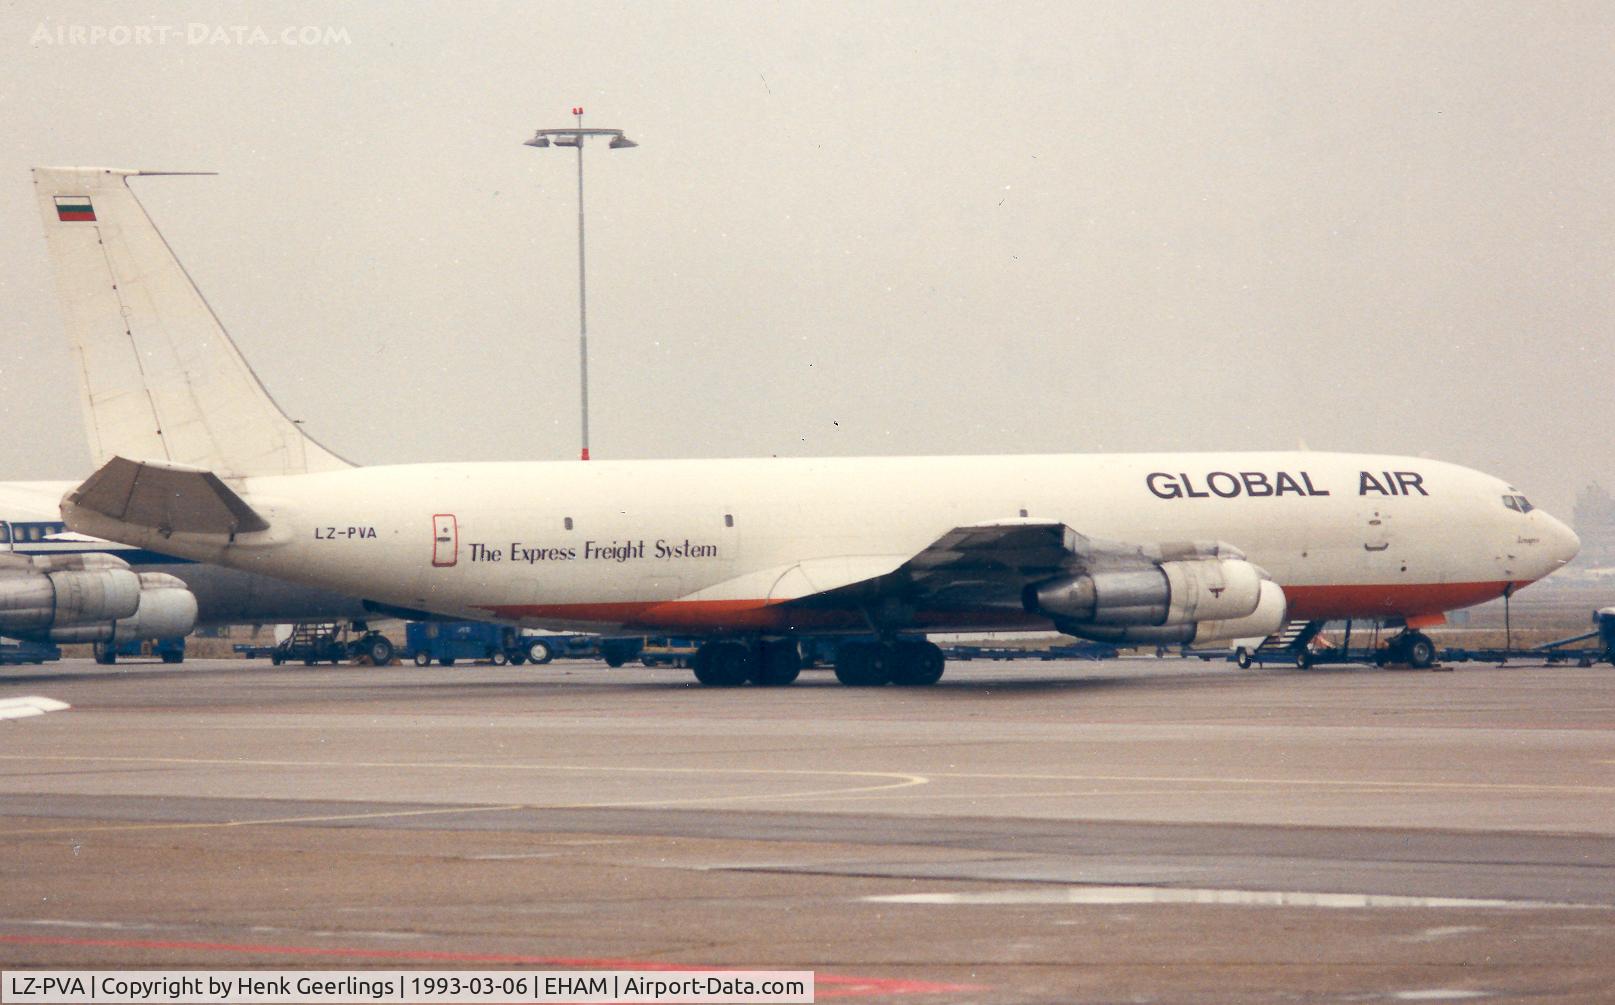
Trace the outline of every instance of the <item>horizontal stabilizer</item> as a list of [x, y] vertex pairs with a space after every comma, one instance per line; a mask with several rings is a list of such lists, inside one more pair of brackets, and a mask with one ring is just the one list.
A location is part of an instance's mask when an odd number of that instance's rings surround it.
[[268, 529], [270, 525], [214, 473], [153, 462], [137, 462], [116, 456], [66, 497], [64, 511], [69, 506], [137, 527], [154, 529], [163, 534], [180, 533], [231, 535]]

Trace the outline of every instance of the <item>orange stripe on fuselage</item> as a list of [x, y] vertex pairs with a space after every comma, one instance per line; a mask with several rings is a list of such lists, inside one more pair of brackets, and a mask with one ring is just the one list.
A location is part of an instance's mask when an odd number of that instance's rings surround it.
[[[858, 609], [820, 607], [761, 599], [566, 604], [495, 605], [484, 608], [497, 618], [617, 625], [635, 629], [705, 632], [744, 631], [826, 631], [867, 629], [868, 623]], [[1426, 618], [1501, 597], [1507, 581], [1476, 583], [1284, 586], [1291, 620], [1362, 618]], [[1009, 608], [985, 608], [970, 610], [919, 610], [911, 626], [914, 630], [985, 629], [1047, 629], [1048, 620]]]
[[[1483, 603], [1501, 597], [1509, 583], [1505, 581], [1435, 584], [1394, 584], [1351, 586], [1285, 586], [1284, 591], [1289, 603], [1289, 618], [1293, 620], [1311, 620], [1380, 617], [1416, 618]], [[1514, 582], [1516, 588], [1527, 582]]]

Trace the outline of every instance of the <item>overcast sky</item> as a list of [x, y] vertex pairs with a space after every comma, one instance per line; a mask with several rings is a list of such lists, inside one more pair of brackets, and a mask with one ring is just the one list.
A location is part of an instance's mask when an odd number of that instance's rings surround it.
[[587, 151], [593, 454], [600, 458], [1314, 448], [1427, 454], [1500, 474], [1566, 517], [1576, 490], [1593, 479], [1615, 486], [1615, 399], [1610, 352], [1615, 295], [1615, 8], [1608, 4], [559, 4], [182, 5], [0, 3], [0, 419], [0, 479], [79, 478], [89, 472], [76, 395], [27, 169], [38, 163], [220, 171], [219, 177], [136, 181], [142, 199], [273, 395], [321, 441], [358, 463], [575, 457], [578, 433], [575, 156], [521, 146], [535, 128], [571, 125], [570, 107], [586, 107], [585, 125], [625, 128], [638, 149]]

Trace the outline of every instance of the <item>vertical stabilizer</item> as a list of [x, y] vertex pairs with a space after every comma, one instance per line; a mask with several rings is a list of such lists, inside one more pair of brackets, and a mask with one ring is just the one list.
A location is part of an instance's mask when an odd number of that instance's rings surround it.
[[293, 474], [352, 467], [305, 435], [273, 402], [126, 183], [141, 172], [98, 168], [35, 168], [33, 176], [78, 377], [90, 446], [97, 467], [116, 456], [194, 466], [225, 476]]

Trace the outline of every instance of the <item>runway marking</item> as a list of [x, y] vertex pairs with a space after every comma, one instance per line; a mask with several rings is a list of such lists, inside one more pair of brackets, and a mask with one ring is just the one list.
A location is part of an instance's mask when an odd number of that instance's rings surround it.
[[510, 770], [550, 772], [776, 776], [833, 776], [863, 779], [883, 779], [882, 783], [794, 792], [696, 796], [671, 799], [454, 806], [418, 810], [206, 822], [158, 822], [65, 828], [61, 827], [0, 831], [0, 836], [12, 836], [130, 830], [194, 829], [312, 823], [479, 812], [483, 813], [541, 809], [649, 808], [745, 801], [781, 801], [853, 796], [930, 784], [927, 776], [896, 772], [817, 769], [713, 768], [665, 766], [620, 766], [493, 764], [450, 762], [370, 762], [263, 760], [83, 755], [0, 755], [0, 761], [28, 761], [57, 763], [158, 764], [185, 766], [354, 768], [393, 770], [403, 769], [456, 770]]
[[1380, 788], [1387, 790], [1437, 790], [1555, 792], [1582, 794], [1615, 794], [1615, 786], [1541, 784], [1537, 783], [1492, 783], [1449, 781], [1414, 781], [1367, 779], [1330, 779], [1196, 776], [1110, 775], [934, 772], [927, 776], [933, 780], [960, 779], [989, 780], [1151, 783], [1180, 784], [1297, 786], [1351, 789]]
[[[0, 945], [57, 945], [78, 947], [192, 951], [248, 955], [275, 955], [429, 962], [486, 963], [566, 969], [681, 971], [700, 971], [724, 968], [651, 960], [575, 957], [555, 957], [429, 950], [370, 949], [363, 947], [339, 947], [135, 939], [106, 939], [0, 934]], [[859, 997], [889, 995], [978, 992], [989, 990], [985, 986], [905, 979], [881, 978], [818, 973], [814, 974], [818, 998]]]
[[[928, 800], [1051, 799], [1202, 795], [1228, 795], [1228, 788], [1207, 785], [1203, 787], [1191, 787], [1187, 786], [1127, 789], [1047, 790], [1010, 792], [929, 792], [903, 796], [905, 802]], [[1347, 790], [1355, 794], [1384, 794], [1393, 790], [1382, 790], [1370, 783]], [[846, 801], [867, 801], [883, 798], [875, 795], [848, 796]]]
[[68, 703], [42, 696], [24, 696], [14, 698], [0, 699], [0, 720], [16, 719], [37, 716], [51, 712], [65, 710], [71, 707]]
[[334, 814], [242, 820], [208, 821], [178, 821], [114, 824], [72, 827], [59, 827], [0, 831], [0, 837], [157, 830], [245, 828], [244, 827], [350, 821], [356, 820], [499, 812], [533, 808], [524, 804], [506, 804], [502, 805], [467, 805], [414, 810], [382, 811], [368, 813]]
[[1471, 934], [1487, 930], [1483, 926], [1464, 925], [1429, 928], [1415, 934], [1399, 937], [1396, 941], [1408, 943], [1421, 943], [1437, 941], [1455, 936]]
[[1344, 893], [1332, 893], [1140, 886], [1079, 886], [979, 892], [923, 893], [864, 896], [860, 902], [926, 905], [1028, 905], [1051, 904], [1110, 905], [1185, 904], [1228, 906], [1273, 906], [1342, 909], [1385, 908], [1585, 909], [1608, 910], [1608, 906], [1576, 903]]
[[[917, 773], [869, 770], [587, 765], [456, 762], [384, 762], [324, 760], [289, 760], [93, 755], [12, 755], [0, 755], [0, 761], [122, 764], [127, 763], [242, 767], [399, 769], [711, 775], [798, 776], [830, 776], [893, 779], [898, 782], [855, 790], [826, 790], [848, 792], [911, 787], [942, 780], [1098, 782], [1319, 787], [1348, 789], [1381, 788], [1388, 790], [1433, 790], [1551, 792], [1582, 794], [1615, 794], [1615, 785], [1561, 785], [1557, 784], [1390, 780], [1366, 778], [1290, 778], [1146, 775], [949, 772]], [[663, 801], [635, 803], [588, 803], [544, 808], [608, 808], [632, 805], [665, 805]], [[818, 793], [809, 793], [710, 798], [715, 799], [750, 798], [796, 798]]]
[[0, 761], [40, 761], [60, 763], [135, 763], [204, 766], [319, 768], [335, 768], [503, 771], [554, 771], [558, 772], [784, 776], [832, 776], [858, 778], [901, 779], [904, 785], [926, 784], [928, 777], [904, 772], [828, 769], [788, 769], [709, 767], [590, 765], [454, 762], [385, 762], [322, 760], [287, 760], [94, 755], [14, 755], [0, 755]]

